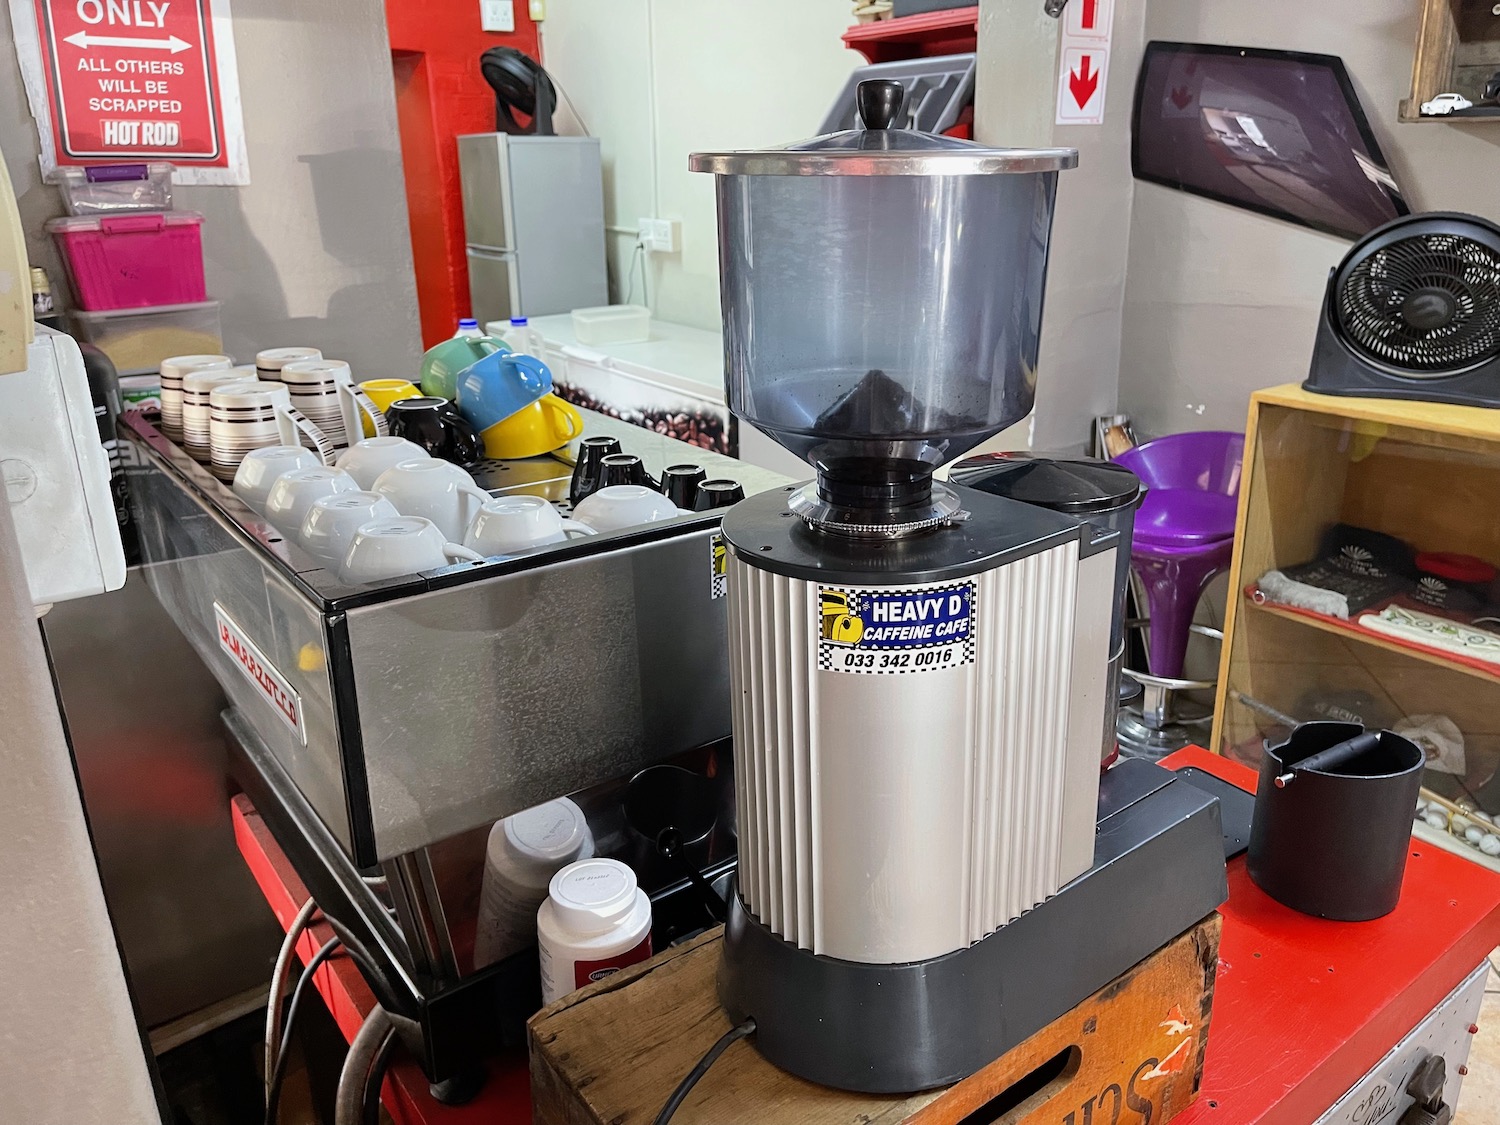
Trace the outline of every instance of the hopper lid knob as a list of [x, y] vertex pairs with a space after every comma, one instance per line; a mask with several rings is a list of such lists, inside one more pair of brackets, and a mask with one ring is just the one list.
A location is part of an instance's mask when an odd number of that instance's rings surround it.
[[893, 128], [901, 113], [905, 97], [905, 90], [900, 82], [888, 79], [868, 79], [858, 83], [856, 91], [856, 105], [861, 124], [867, 130], [887, 130]]

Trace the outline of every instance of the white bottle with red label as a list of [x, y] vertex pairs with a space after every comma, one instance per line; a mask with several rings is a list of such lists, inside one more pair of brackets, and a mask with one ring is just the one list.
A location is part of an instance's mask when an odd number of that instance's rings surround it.
[[648, 896], [639, 889], [634, 871], [620, 861], [598, 858], [574, 862], [557, 873], [550, 882], [548, 898], [537, 913], [543, 1002], [550, 1004], [568, 993], [651, 956], [651, 910]]

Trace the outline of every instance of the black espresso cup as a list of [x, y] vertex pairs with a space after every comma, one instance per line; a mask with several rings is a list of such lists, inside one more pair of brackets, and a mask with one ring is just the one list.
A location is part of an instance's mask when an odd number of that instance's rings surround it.
[[704, 480], [697, 485], [694, 511], [705, 511], [733, 505], [745, 498], [743, 487], [739, 482], [726, 479]]
[[678, 464], [669, 466], [663, 472], [661, 482], [661, 490], [674, 505], [681, 509], [688, 511], [694, 510], [698, 485], [706, 479], [706, 471], [702, 466], [691, 464]]
[[602, 464], [604, 457], [622, 452], [618, 438], [602, 436], [584, 437], [580, 442], [578, 455], [570, 485], [569, 498], [574, 505], [602, 487]]
[[424, 396], [393, 401], [385, 412], [391, 435], [404, 438], [420, 446], [432, 456], [465, 467], [475, 464], [484, 457], [483, 441], [473, 427], [448, 400], [439, 397]]
[[601, 488], [620, 485], [637, 485], [655, 489], [658, 485], [646, 472], [642, 459], [636, 455], [619, 453], [604, 456], [601, 467]]

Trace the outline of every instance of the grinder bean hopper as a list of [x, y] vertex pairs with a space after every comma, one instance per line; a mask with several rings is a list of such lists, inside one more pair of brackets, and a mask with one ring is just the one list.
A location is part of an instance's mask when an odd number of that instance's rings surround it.
[[[814, 481], [744, 500], [724, 517], [740, 862], [726, 933], [719, 996], [734, 1018], [755, 1018], [757, 1048], [780, 1067], [827, 1085], [897, 1092], [950, 1083], [985, 1064], [1214, 908], [1224, 880], [1215, 819], [1210, 845], [1218, 858], [1197, 898], [1159, 906], [1153, 919], [1073, 894], [1068, 910], [1112, 910], [1121, 944], [1106, 957], [1026, 957], [1023, 947], [1065, 922], [1037, 907], [1099, 865], [1100, 741], [1107, 696], [1117, 532], [1043, 508], [934, 480], [934, 470], [1026, 416], [1032, 408], [1048, 248], [1058, 173], [1077, 164], [1074, 149], [1006, 149], [891, 127], [901, 112], [900, 84], [873, 80], [856, 92], [863, 127], [774, 150], [693, 154], [689, 167], [716, 175], [727, 400], [736, 414], [812, 465]], [[1118, 812], [1171, 783], [1159, 770], [1113, 804]]]

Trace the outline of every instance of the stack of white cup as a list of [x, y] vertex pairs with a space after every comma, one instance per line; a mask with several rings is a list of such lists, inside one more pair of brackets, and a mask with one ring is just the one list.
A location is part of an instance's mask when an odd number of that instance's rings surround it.
[[488, 841], [474, 948], [474, 966], [476, 970], [537, 943], [537, 912], [547, 897], [552, 876], [572, 862], [593, 856], [593, 838], [581, 809], [569, 798], [560, 798], [501, 820], [492, 827]]
[[[640, 486], [615, 486], [598, 491], [578, 506], [577, 519], [567, 519], [545, 498], [527, 495], [489, 496], [463, 468], [429, 456], [417, 445], [399, 437], [383, 436], [360, 440], [339, 455], [333, 469], [310, 465], [298, 450], [281, 446], [237, 452], [234, 489], [242, 500], [348, 583], [362, 584], [400, 578], [464, 561], [472, 562], [531, 551], [567, 540], [683, 515], [660, 493]], [[209, 395], [215, 405], [241, 393], [276, 400], [289, 395], [290, 385], [260, 383], [218, 386]], [[215, 437], [212, 450], [215, 472], [222, 472], [235, 454]], [[261, 427], [276, 426], [276, 411], [260, 410], [253, 423]], [[228, 432], [232, 423], [215, 415], [210, 424]], [[313, 364], [293, 364], [283, 372], [288, 375]], [[273, 435], [256, 432], [255, 441], [266, 441]], [[251, 423], [240, 419], [233, 428], [241, 431]]]

